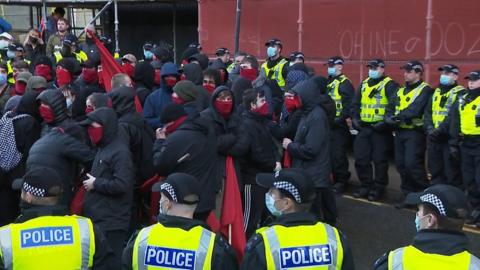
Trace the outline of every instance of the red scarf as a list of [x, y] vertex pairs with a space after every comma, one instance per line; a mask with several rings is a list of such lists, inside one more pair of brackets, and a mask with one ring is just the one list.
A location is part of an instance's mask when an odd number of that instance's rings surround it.
[[214, 104], [215, 108], [220, 115], [224, 118], [225, 118], [229, 117], [232, 111], [233, 105], [233, 101], [231, 100], [227, 101], [215, 100]]
[[35, 72], [34, 72], [37, 76], [41, 76], [45, 78], [47, 81], [51, 81], [52, 80], [51, 67], [47, 65], [40, 64], [36, 66], [35, 67]]
[[168, 135], [172, 133], [185, 121], [188, 116], [186, 115], [184, 116], [183, 116], [174, 121], [173, 122], [173, 123], [167, 126], [166, 129], [166, 135]]
[[256, 79], [257, 77], [257, 70], [252, 68], [253, 69], [240, 69], [240, 76], [250, 81], [252, 81]]
[[72, 78], [71, 74], [66, 70], [61, 68], [57, 68], [56, 71], [56, 75], [57, 83], [59, 87], [62, 87], [69, 84], [71, 82]]
[[255, 108], [257, 109], [252, 109], [252, 113], [253, 112], [261, 116], [265, 116], [268, 115], [269, 107], [268, 103], [266, 101], [262, 106]]

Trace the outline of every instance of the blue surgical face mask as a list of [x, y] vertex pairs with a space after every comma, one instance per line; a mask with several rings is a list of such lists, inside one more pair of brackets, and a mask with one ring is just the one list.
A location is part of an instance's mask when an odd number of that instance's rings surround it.
[[328, 67], [328, 70], [327, 71], [329, 76], [335, 76], [336, 74], [336, 68], [334, 67]]
[[274, 204], [275, 204], [275, 200], [270, 193], [266, 193], [265, 197], [265, 201], [267, 208], [273, 216], [277, 216], [277, 217], [281, 215], [283, 213], [277, 209]]
[[0, 85], [3, 85], [7, 83], [7, 74], [0, 74]]
[[379, 76], [381, 76], [379, 71], [377, 70], [375, 70], [369, 69], [369, 73], [368, 73], [370, 78], [373, 79], [377, 79], [381, 77]]
[[144, 51], [144, 55], [145, 59], [149, 60], [153, 59], [153, 53], [151, 51], [145, 50]]
[[276, 47], [268, 47], [267, 50], [267, 56], [271, 58], [275, 56], [277, 52], [277, 51]]
[[9, 44], [10, 43], [6, 40], [0, 40], [0, 50], [4, 50], [7, 49], [7, 48]]
[[451, 85], [453, 80], [452, 80], [451, 76], [450, 76], [443, 74], [440, 77], [440, 84], [447, 86], [447, 85]]
[[415, 224], [416, 230], [417, 232], [421, 230], [421, 220], [427, 216], [419, 217], [417, 212], [415, 220]]
[[13, 51], [8, 50], [7, 53], [7, 57], [10, 59], [14, 59], [16, 57], [16, 53]]

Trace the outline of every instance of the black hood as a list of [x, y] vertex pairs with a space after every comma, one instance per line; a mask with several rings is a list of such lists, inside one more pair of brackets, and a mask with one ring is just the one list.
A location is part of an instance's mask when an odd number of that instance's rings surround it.
[[253, 88], [252, 82], [242, 77], [238, 77], [236, 81], [233, 84], [231, 89], [234, 94], [235, 106], [239, 106], [242, 102], [243, 98], [243, 94], [245, 90]]
[[150, 63], [143, 61], [145, 62], [140, 62], [136, 64], [135, 68], [135, 72], [134, 79], [135, 84], [140, 84], [144, 86], [149, 89], [152, 89], [154, 86], [154, 69]]
[[191, 81], [196, 85], [202, 85], [203, 81], [203, 75], [201, 67], [199, 65], [192, 63], [188, 64], [183, 67], [183, 73], [185, 74], [186, 78], [186, 79]]
[[36, 100], [39, 94], [38, 92], [34, 91], [27, 91], [21, 98], [16, 108], [16, 113], [19, 114], [27, 114], [33, 117], [39, 121], [41, 121], [41, 116], [40, 118], [39, 112], [37, 100]]
[[113, 89], [108, 95], [112, 101], [113, 108], [117, 114], [118, 115], [120, 116], [128, 112], [132, 112], [135, 111], [134, 101], [135, 97], [135, 91], [132, 87], [123, 86]]
[[179, 130], [191, 130], [198, 131], [202, 133], [206, 136], [208, 136], [209, 129], [210, 127], [210, 123], [202, 117], [200, 115], [198, 112], [194, 112], [190, 114], [189, 115], [185, 121], [178, 129]]
[[291, 91], [297, 94], [300, 98], [302, 103], [302, 107], [301, 110], [305, 112], [310, 112], [315, 106], [319, 105], [321, 101], [320, 96], [317, 85], [311, 80], [307, 80], [309, 81], [303, 81], [297, 84]]
[[44, 91], [38, 95], [37, 100], [49, 105], [54, 112], [55, 116], [55, 121], [54, 119], [53, 125], [61, 122], [68, 118], [67, 112], [66, 101], [64, 96], [60, 89], [49, 89]]
[[187, 59], [193, 55], [198, 54], [199, 52], [197, 48], [190, 47], [186, 49], [182, 54], [181, 59], [184, 60], [189, 60]]
[[102, 107], [88, 114], [87, 118], [91, 121], [97, 122], [103, 126], [103, 137], [99, 144], [105, 145], [111, 142], [115, 139], [117, 133], [118, 127], [118, 122], [116, 114], [114, 110], [106, 107]]

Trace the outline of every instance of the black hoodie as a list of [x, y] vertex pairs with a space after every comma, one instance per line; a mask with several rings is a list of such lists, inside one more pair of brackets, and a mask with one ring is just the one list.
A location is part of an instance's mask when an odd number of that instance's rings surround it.
[[112, 101], [113, 108], [117, 114], [120, 134], [128, 145], [131, 151], [136, 170], [136, 181], [142, 181], [150, 178], [155, 174], [153, 164], [152, 155], [152, 151], [154, 139], [154, 132], [147, 124], [141, 115], [137, 113], [134, 105], [135, 91], [133, 88], [124, 86], [112, 90], [109, 95]]
[[330, 133], [327, 115], [325, 111], [320, 105], [322, 100], [318, 92], [318, 87], [314, 81], [304, 81], [296, 85], [291, 91], [295, 93], [299, 96], [302, 103], [301, 109], [303, 114], [293, 141], [287, 149], [292, 159], [292, 167], [303, 169], [311, 175], [317, 188], [324, 188], [330, 186], [330, 149], [329, 145], [330, 137]]
[[183, 67], [183, 73], [185, 74], [186, 78], [186, 79], [191, 81], [196, 85], [197, 85], [201, 86], [203, 83], [203, 73], [201, 68], [198, 64], [190, 63]]
[[43, 128], [42, 132], [42, 136], [46, 134], [51, 128], [61, 126], [69, 122], [69, 118], [67, 112], [66, 101], [64, 96], [62, 92], [58, 89], [49, 89], [44, 91], [43, 91], [38, 95], [37, 100], [46, 104], [50, 106], [54, 113], [55, 118], [53, 122], [46, 124]]
[[155, 73], [154, 69], [149, 62], [140, 62], [136, 64], [135, 69], [134, 82], [138, 97], [142, 106], [142, 108], [146, 98], [152, 91], [155, 85], [154, 80]]
[[219, 178], [218, 161], [216, 138], [207, 121], [201, 117], [198, 112], [190, 115], [181, 126], [164, 140], [157, 139], [154, 146], [154, 164], [159, 175], [166, 176], [172, 173], [183, 172], [195, 176], [199, 181], [202, 188], [200, 202], [195, 213], [205, 213], [215, 208], [215, 193]]
[[94, 185], [94, 190], [86, 193], [84, 200], [84, 215], [88, 217], [105, 232], [115, 230], [128, 231], [130, 225], [133, 191], [134, 177], [134, 168], [130, 151], [127, 145], [120, 136], [118, 130], [117, 117], [115, 112], [109, 108], [100, 108], [86, 115], [90, 121], [97, 122], [103, 126], [103, 136], [98, 145], [98, 150], [90, 174], [96, 178]]
[[[224, 91], [228, 91], [232, 95], [233, 103], [235, 105], [235, 99], [232, 91], [225, 86], [220, 86], [213, 92], [209, 108], [201, 112], [201, 116], [207, 120], [214, 131], [217, 138], [217, 145], [219, 157], [219, 164], [218, 168], [221, 176], [225, 176], [225, 161], [227, 154], [235, 158], [236, 157], [236, 153], [230, 150], [235, 143], [238, 135], [238, 130], [241, 123], [241, 119], [236, 112], [235, 106], [232, 106], [232, 112], [228, 118], [223, 118], [218, 112], [214, 105], [214, 103], [219, 94]], [[220, 183], [219, 181], [217, 188], [220, 189]]]

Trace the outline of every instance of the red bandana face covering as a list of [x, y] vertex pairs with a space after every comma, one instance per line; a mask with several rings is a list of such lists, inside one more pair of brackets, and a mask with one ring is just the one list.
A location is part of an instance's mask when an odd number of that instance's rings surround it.
[[208, 84], [204, 83], [203, 86], [208, 92], [211, 95], [214, 91], [215, 89], [215, 85], [213, 84]]
[[133, 78], [135, 73], [135, 68], [132, 64], [128, 63], [124, 63], [122, 67], [124, 73], [128, 75], [131, 78]]
[[26, 83], [21, 81], [16, 81], [15, 84], [15, 91], [16, 95], [20, 95], [20, 96], [24, 94], [26, 89]]
[[56, 71], [57, 82], [59, 87], [62, 87], [69, 84], [71, 82], [72, 78], [69, 72], [66, 70], [59, 68], [57, 68]]
[[290, 113], [297, 109], [301, 107], [301, 102], [298, 96], [294, 95], [296, 96], [293, 96], [285, 97], [285, 105], [288, 112]]
[[256, 69], [252, 69], [254, 68], [250, 69], [240, 69], [240, 76], [250, 81], [252, 81], [256, 79], [257, 77], [257, 73]]
[[91, 106], [86, 106], [85, 110], [85, 114], [87, 114], [94, 111], [94, 108]]
[[55, 120], [55, 116], [53, 110], [47, 105], [43, 105], [42, 103], [39, 107], [39, 111], [40, 115], [45, 122], [47, 123], [51, 123]]
[[98, 81], [98, 73], [96, 69], [92, 68], [83, 68], [82, 71], [82, 76], [85, 82], [89, 84], [90, 84], [94, 83]]
[[103, 128], [102, 126], [98, 127], [89, 126], [87, 130], [89, 136], [93, 144], [98, 145], [98, 144], [101, 140], [103, 136]]
[[215, 100], [214, 105], [219, 114], [224, 118], [228, 117], [231, 114], [233, 106], [233, 101], [231, 100], [226, 101], [220, 100]]
[[252, 113], [253, 112], [257, 114], [262, 116], [266, 116], [267, 115], [269, 110], [269, 106], [267, 102], [266, 101], [263, 105], [255, 109], [252, 109]]
[[35, 67], [35, 73], [37, 76], [41, 76], [45, 78], [47, 81], [51, 81], [52, 79], [51, 68], [47, 65], [40, 64]]
[[171, 124], [166, 127], [166, 135], [168, 135], [172, 133], [186, 120], [187, 116], [183, 116], [176, 120]]
[[167, 77], [163, 80], [165, 80], [165, 83], [168, 87], [173, 88], [177, 82], [177, 79], [175, 78]]
[[180, 105], [184, 103], [184, 100], [177, 96], [172, 95], [172, 101], [175, 105], [176, 104]]

